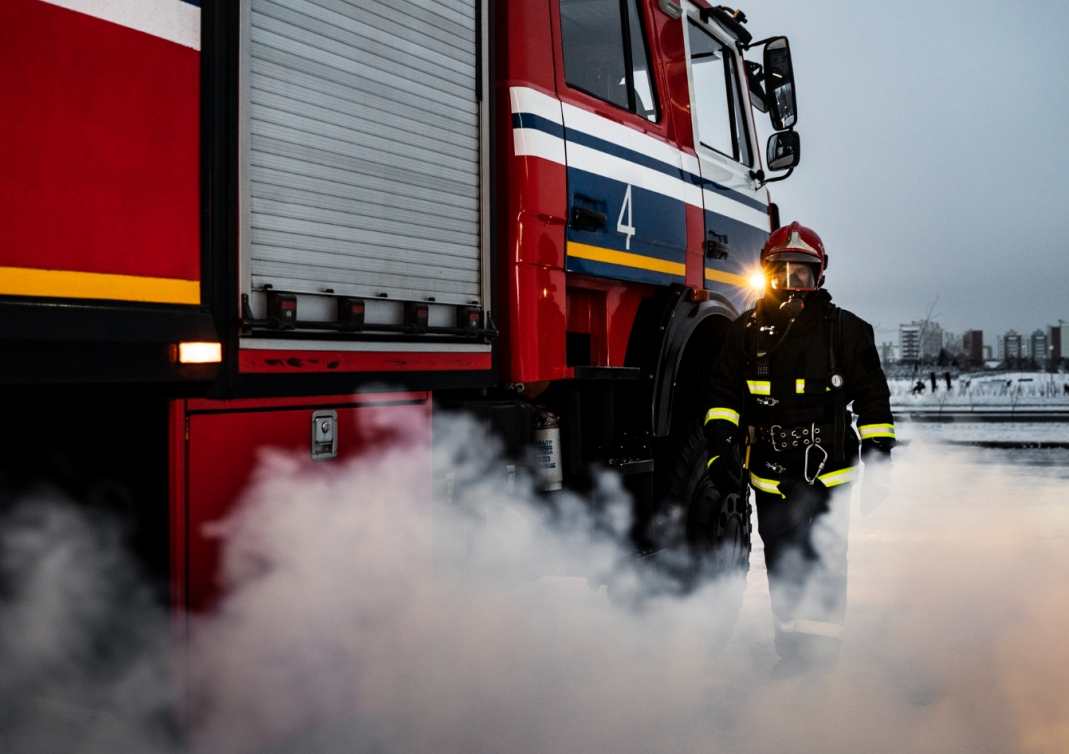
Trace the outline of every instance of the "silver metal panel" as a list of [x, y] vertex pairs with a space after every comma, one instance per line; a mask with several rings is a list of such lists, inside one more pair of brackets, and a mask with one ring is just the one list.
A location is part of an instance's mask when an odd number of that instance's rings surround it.
[[298, 0], [280, 0], [297, 8], [299, 12], [267, 0], [256, 0], [261, 14], [254, 14], [253, 26], [298, 41], [332, 50], [344, 57], [357, 56], [367, 64], [387, 73], [399, 69], [421, 73], [434, 79], [434, 84], [457, 96], [463, 97], [471, 76], [467, 70], [471, 66], [435, 51], [427, 45], [419, 46], [410, 43], [384, 44], [378, 39], [390, 40], [389, 36], [372, 28], [365, 21], [357, 21], [336, 13], [325, 11], [315, 3]]
[[486, 155], [481, 133], [487, 119], [475, 97], [476, 55], [475, 14], [483, 10], [482, 0], [413, 0], [398, 7], [378, 0], [243, 0], [242, 112], [242, 262], [246, 293], [269, 285], [277, 290], [408, 300], [432, 300], [439, 304], [483, 303], [485, 295], [485, 198], [479, 190]]
[[291, 107], [306, 105], [328, 114], [333, 112], [338, 120], [351, 108], [361, 108], [365, 117], [373, 118], [373, 122], [394, 131], [405, 132], [416, 138], [433, 140], [452, 145], [459, 150], [476, 150], [480, 144], [471, 138], [470, 125], [458, 124], [456, 130], [445, 128], [439, 123], [427, 123], [427, 113], [399, 104], [392, 105], [390, 110], [379, 110], [363, 102], [346, 99], [353, 90], [314, 77], [295, 72], [286, 72], [286, 78], [279, 78], [282, 71], [267, 64], [259, 65], [260, 61], [253, 63], [253, 70], [263, 75], [258, 77], [258, 87], [253, 94], [254, 99], [258, 94], [262, 105], [267, 106], [268, 96], [291, 103]]
[[398, 197], [389, 201], [395, 203], [407, 197], [417, 198], [454, 208], [449, 211], [450, 216], [457, 216], [455, 208], [478, 209], [478, 202], [470, 196], [448, 193], [452, 183], [426, 175], [418, 176], [419, 184], [411, 183], [416, 178], [411, 172], [369, 161], [314, 148], [304, 145], [257, 137], [250, 163], [265, 169], [273, 168], [317, 181], [328, 181], [358, 188], [364, 188]]
[[[263, 46], [257, 50], [258, 56], [252, 65], [258, 73], [284, 80], [288, 78], [302, 83], [317, 82], [317, 88], [326, 88], [332, 83], [338, 85], [330, 93], [353, 101], [362, 108], [374, 102], [389, 102], [390, 111], [397, 107], [412, 108], [417, 120], [424, 121], [435, 112], [436, 104], [429, 101], [398, 102], [395, 88], [371, 78], [280, 50]], [[437, 119], [428, 121], [447, 130], [466, 133], [475, 119], [471, 114], [462, 109], [455, 111], [437, 111]]]

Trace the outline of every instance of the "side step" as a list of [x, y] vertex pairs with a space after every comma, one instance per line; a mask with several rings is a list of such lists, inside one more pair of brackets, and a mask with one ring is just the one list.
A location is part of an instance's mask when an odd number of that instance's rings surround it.
[[650, 473], [654, 471], [654, 459], [638, 459], [626, 458], [624, 459], [609, 459], [608, 464], [611, 468], [615, 469], [621, 476], [627, 476], [639, 474]]
[[574, 371], [574, 379], [587, 381], [600, 380], [641, 380], [641, 369], [637, 367], [616, 367], [594, 366], [575, 366]]

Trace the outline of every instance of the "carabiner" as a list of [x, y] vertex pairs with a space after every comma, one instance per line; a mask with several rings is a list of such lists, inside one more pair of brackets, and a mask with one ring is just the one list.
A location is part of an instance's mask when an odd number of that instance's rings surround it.
[[[811, 444], [806, 447], [804, 458], [804, 465], [803, 476], [808, 485], [812, 486], [819, 477], [829, 457], [828, 453], [821, 445]], [[823, 458], [819, 464], [812, 478], [808, 475], [809, 453], [814, 448], [819, 449], [823, 454]]]

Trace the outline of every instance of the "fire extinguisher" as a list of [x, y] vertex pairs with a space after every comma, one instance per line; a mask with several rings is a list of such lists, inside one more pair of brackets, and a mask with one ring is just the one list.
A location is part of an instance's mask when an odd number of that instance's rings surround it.
[[543, 409], [536, 414], [533, 441], [535, 454], [536, 476], [538, 487], [541, 491], [551, 491], [563, 489], [563, 470], [561, 460], [561, 435], [559, 419], [556, 415]]

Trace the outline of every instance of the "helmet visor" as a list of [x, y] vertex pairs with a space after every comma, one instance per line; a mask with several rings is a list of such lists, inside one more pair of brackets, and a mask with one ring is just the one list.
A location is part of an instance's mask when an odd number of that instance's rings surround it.
[[766, 271], [772, 290], [784, 290], [807, 291], [817, 289], [818, 277], [817, 265], [810, 263], [781, 260], [767, 263]]

